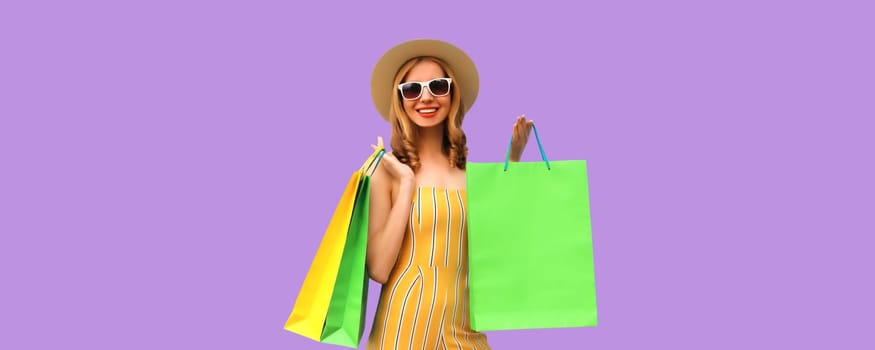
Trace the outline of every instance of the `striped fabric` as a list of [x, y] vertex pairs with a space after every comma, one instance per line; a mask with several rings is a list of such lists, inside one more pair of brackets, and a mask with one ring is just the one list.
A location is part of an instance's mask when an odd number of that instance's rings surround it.
[[395, 266], [387, 282], [383, 286], [367, 346], [369, 350], [385, 349], [450, 350], [490, 350], [485, 334], [472, 331], [469, 324], [468, 299], [466, 226], [465, 215], [466, 192], [462, 189], [451, 189], [431, 187], [418, 187], [414, 196], [408, 228]]

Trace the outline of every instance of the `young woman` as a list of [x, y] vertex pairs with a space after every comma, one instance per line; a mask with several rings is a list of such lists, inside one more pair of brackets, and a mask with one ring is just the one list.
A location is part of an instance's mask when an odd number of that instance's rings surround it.
[[[479, 79], [475, 65], [463, 51], [446, 42], [425, 39], [405, 42], [387, 51], [376, 65], [372, 78], [372, 96], [379, 113], [391, 124], [391, 152], [387, 151], [371, 179], [367, 257], [367, 268], [371, 278], [383, 285], [367, 349], [490, 349], [485, 335], [472, 330], [469, 324], [467, 267], [465, 170], [467, 150], [462, 124], [465, 114], [477, 97]], [[512, 127], [511, 161], [518, 161], [526, 144], [532, 123], [520, 115]], [[383, 139], [379, 137], [375, 149], [383, 146]]]

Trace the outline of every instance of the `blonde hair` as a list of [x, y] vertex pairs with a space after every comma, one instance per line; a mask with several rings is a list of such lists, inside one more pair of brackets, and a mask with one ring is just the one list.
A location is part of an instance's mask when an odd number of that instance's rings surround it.
[[403, 102], [397, 87], [412, 68], [418, 63], [427, 60], [434, 62], [440, 66], [444, 72], [453, 82], [450, 91], [451, 99], [450, 108], [447, 118], [443, 123], [443, 131], [442, 152], [449, 157], [449, 166], [465, 170], [467, 155], [466, 136], [461, 127], [464, 116], [464, 110], [458, 84], [453, 72], [446, 63], [436, 57], [419, 57], [410, 60], [400, 67], [393, 81], [392, 87], [393, 91], [390, 109], [390, 121], [392, 125], [391, 144], [394, 156], [400, 161], [410, 166], [412, 170], [417, 171], [420, 165], [415, 142], [419, 127], [411, 121], [404, 110]]

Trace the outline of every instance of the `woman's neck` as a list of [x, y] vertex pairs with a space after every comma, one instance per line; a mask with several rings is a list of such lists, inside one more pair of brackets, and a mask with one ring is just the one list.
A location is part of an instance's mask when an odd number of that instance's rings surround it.
[[443, 154], [442, 147], [444, 132], [443, 125], [437, 125], [437, 126], [426, 128], [421, 128], [418, 130], [417, 151], [420, 161], [423, 162], [442, 161], [446, 159], [446, 155]]

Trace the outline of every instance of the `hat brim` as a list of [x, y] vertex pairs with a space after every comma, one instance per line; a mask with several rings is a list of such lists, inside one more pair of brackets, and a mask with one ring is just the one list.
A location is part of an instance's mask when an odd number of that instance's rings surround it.
[[453, 84], [457, 85], [462, 93], [461, 98], [466, 113], [473, 106], [479, 91], [479, 75], [473, 60], [463, 51], [454, 45], [443, 41], [431, 39], [416, 39], [399, 44], [385, 52], [374, 67], [371, 80], [371, 93], [374, 105], [382, 117], [388, 121], [390, 117], [390, 107], [393, 95], [398, 90], [393, 86], [393, 80], [398, 70], [405, 62], [416, 57], [427, 56], [435, 57], [447, 63], [453, 71], [455, 78]]

